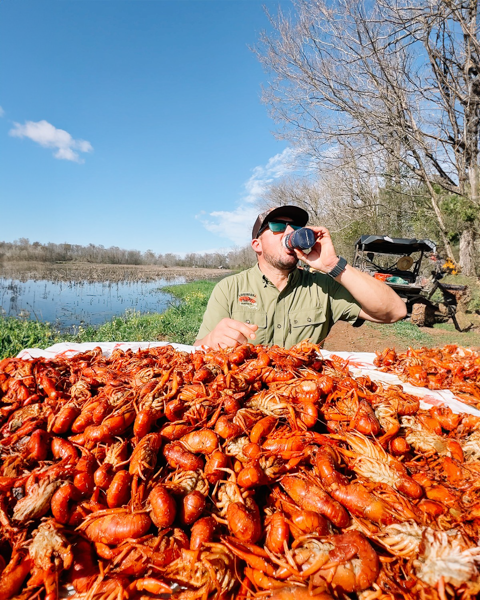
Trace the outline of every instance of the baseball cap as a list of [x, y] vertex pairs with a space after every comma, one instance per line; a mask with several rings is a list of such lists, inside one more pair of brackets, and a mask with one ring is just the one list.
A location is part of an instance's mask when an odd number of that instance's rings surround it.
[[256, 239], [258, 233], [268, 221], [274, 221], [275, 218], [286, 217], [291, 218], [294, 223], [302, 226], [302, 227], [306, 225], [309, 219], [308, 213], [303, 209], [297, 206], [291, 205], [287, 205], [270, 209], [258, 215], [252, 230], [252, 239]]

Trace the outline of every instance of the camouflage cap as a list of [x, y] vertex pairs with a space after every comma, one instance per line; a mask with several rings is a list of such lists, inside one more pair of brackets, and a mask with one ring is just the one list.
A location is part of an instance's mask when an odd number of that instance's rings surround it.
[[252, 239], [256, 239], [259, 233], [269, 221], [273, 221], [277, 218], [286, 217], [292, 219], [293, 223], [297, 225], [304, 226], [307, 224], [309, 217], [308, 213], [303, 209], [297, 206], [291, 205], [286, 205], [280, 207], [272, 208], [258, 215], [252, 230]]

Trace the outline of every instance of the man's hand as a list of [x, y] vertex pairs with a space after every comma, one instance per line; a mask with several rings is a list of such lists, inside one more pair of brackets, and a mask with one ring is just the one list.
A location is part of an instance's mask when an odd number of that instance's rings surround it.
[[338, 262], [338, 257], [335, 251], [328, 228], [323, 227], [308, 227], [316, 234], [317, 238], [316, 242], [309, 254], [305, 254], [302, 250], [295, 249], [297, 257], [312, 268], [320, 271], [324, 273], [328, 273], [335, 267]]
[[194, 346], [199, 346], [204, 345], [214, 349], [225, 347], [233, 347], [239, 344], [250, 342], [256, 338], [255, 333], [258, 328], [258, 325], [249, 324], [228, 318], [223, 318], [212, 331], [203, 338], [194, 342]]

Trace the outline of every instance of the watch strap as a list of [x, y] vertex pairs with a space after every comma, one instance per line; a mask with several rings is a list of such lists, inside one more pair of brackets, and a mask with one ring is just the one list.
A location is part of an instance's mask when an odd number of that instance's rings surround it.
[[338, 261], [336, 265], [331, 271], [327, 273], [327, 275], [335, 279], [337, 277], [344, 271], [347, 265], [347, 263], [346, 259], [342, 257], [338, 257]]

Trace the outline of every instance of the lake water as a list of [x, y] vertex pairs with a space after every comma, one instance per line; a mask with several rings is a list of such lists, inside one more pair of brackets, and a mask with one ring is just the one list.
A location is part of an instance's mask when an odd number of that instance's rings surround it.
[[24, 280], [0, 277], [0, 313], [9, 316], [22, 316], [27, 318], [56, 324], [62, 329], [84, 324], [99, 325], [117, 315], [121, 315], [128, 309], [134, 309], [142, 313], [151, 312], [161, 313], [165, 311], [172, 302], [172, 296], [161, 291], [162, 286], [185, 283], [185, 278], [181, 277], [167, 280], [161, 279], [154, 281], [93, 282], [77, 281]]

